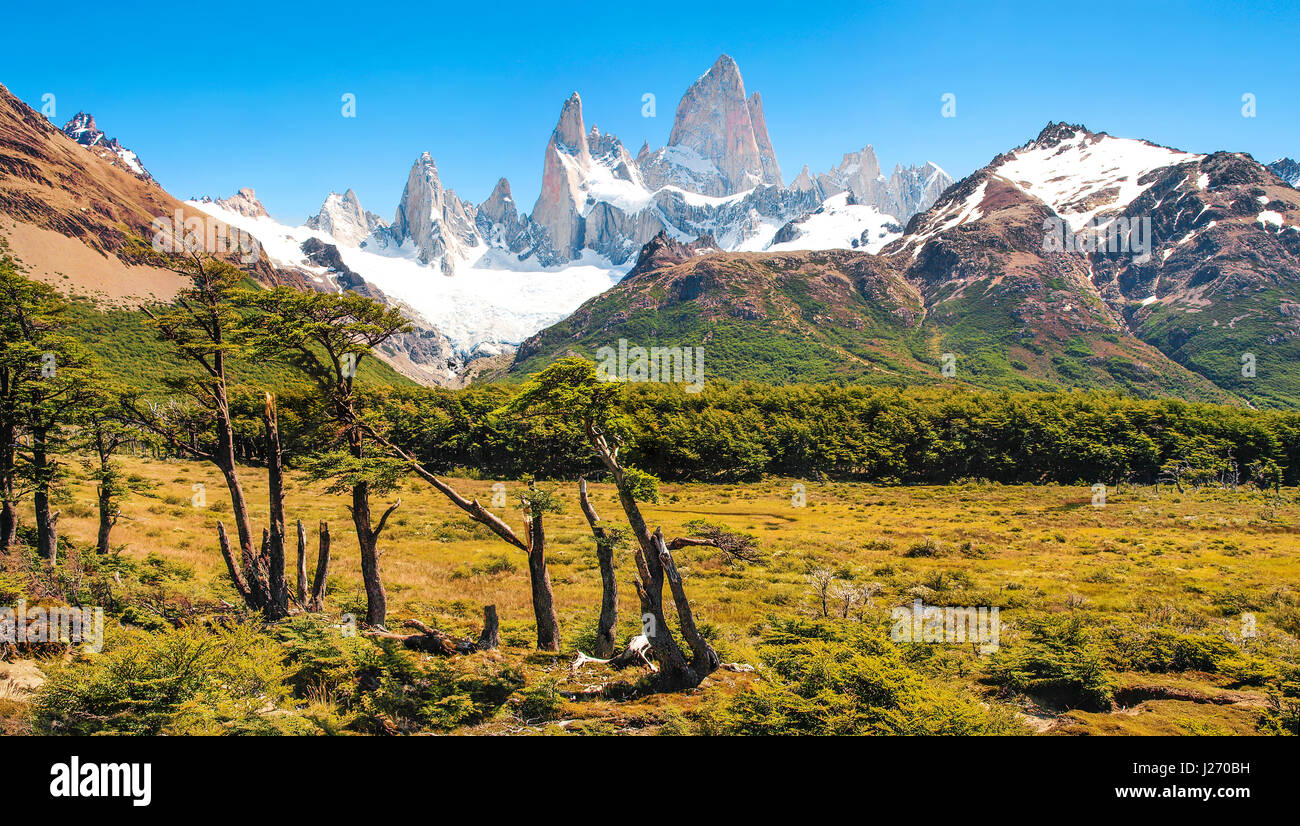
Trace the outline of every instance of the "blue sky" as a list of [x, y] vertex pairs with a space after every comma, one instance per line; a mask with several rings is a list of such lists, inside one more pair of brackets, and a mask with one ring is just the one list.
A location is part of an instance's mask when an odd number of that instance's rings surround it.
[[[857, 3], [531, 3], [311, 4], [291, 8], [274, 3], [166, 4], [122, 2], [61, 8], [31, 3], [6, 9], [0, 83], [39, 110], [43, 93], [55, 93], [59, 126], [81, 108], [94, 114], [101, 128], [134, 149], [167, 190], [183, 198], [253, 186], [274, 216], [295, 224], [315, 212], [328, 191], [355, 188], [364, 206], [390, 220], [411, 164], [425, 150], [434, 154], [444, 183], [478, 203], [504, 174], [526, 212], [539, 192], [543, 150], [566, 95], [579, 90], [587, 123], [617, 134], [634, 154], [645, 139], [654, 147], [666, 142], [680, 94], [725, 51], [738, 61], [748, 91], [762, 92], [770, 133], [787, 182], [807, 163], [816, 172], [837, 163], [844, 152], [872, 143], [883, 165], [936, 161], [958, 179], [1036, 134], [1051, 119], [1195, 151], [1240, 150], [1263, 161], [1300, 154], [1300, 105], [1294, 60], [1300, 3], [1095, 4], [1090, 18], [1077, 3]], [[941, 118], [941, 96], [956, 95], [957, 117]], [[342, 94], [356, 94], [356, 118], [341, 117]], [[656, 94], [657, 117], [641, 117], [644, 93]], [[1245, 93], [1256, 96], [1256, 118], [1240, 114]]]

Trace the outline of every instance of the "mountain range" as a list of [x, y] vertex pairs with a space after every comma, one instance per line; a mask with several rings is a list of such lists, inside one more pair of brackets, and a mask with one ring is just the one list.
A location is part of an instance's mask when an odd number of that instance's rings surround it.
[[229, 199], [201, 198], [188, 202], [258, 237], [274, 264], [329, 281], [332, 276], [301, 246], [310, 238], [335, 246], [349, 273], [411, 309], [440, 338], [438, 368], [417, 378], [455, 385], [478, 359], [505, 359], [523, 339], [570, 314], [582, 301], [609, 288], [625, 275], [642, 246], [661, 232], [683, 243], [707, 234], [721, 250], [846, 248], [876, 251], [901, 234], [907, 219], [933, 202], [952, 179], [934, 162], [882, 174], [872, 146], [846, 154], [839, 166], [814, 177], [806, 169], [784, 186], [759, 92], [748, 93], [736, 62], [724, 54], [681, 97], [667, 145], [655, 150], [644, 144], [634, 158], [616, 136], [587, 123], [579, 93], [566, 98], [543, 153], [542, 189], [528, 213], [520, 208], [508, 180], [501, 178], [486, 201], [473, 205], [444, 184], [436, 159], [426, 151], [412, 165], [391, 222], [364, 208], [353, 191], [328, 194], [319, 212], [299, 227], [284, 226]]
[[685, 91], [666, 146], [629, 153], [616, 136], [587, 125], [579, 93], [567, 97], [544, 150], [542, 188], [529, 213], [522, 212], [505, 177], [482, 204], [470, 204], [445, 185], [429, 152], [415, 159], [391, 222], [364, 208], [353, 190], [332, 194], [302, 227], [272, 219], [250, 187], [228, 198], [175, 199], [160, 187], [137, 157], [81, 112], [60, 131], [0, 86], [0, 233], [33, 275], [119, 306], [176, 293], [175, 276], [135, 266], [120, 255], [130, 234], [146, 235], [155, 216], [202, 215], [256, 236], [262, 255], [249, 269], [263, 283], [362, 293], [404, 310], [417, 327], [380, 353], [394, 368], [423, 383], [459, 386], [479, 376], [523, 376], [565, 352], [589, 354], [617, 343], [705, 347], [708, 378], [905, 383], [955, 381], [996, 388], [1108, 387], [1136, 393], [1274, 406], [1300, 402], [1300, 166], [1286, 158], [1264, 166], [1242, 153], [1195, 154], [1059, 122], [955, 183], [933, 162], [883, 172], [872, 146], [846, 153], [837, 167], [815, 174], [806, 165], [785, 185], [760, 94], [746, 91], [737, 63], [724, 55]]
[[592, 356], [622, 339], [640, 346], [704, 347], [708, 376], [793, 381], [857, 380], [899, 384], [955, 380], [989, 388], [1051, 389], [1104, 387], [1140, 394], [1285, 407], [1300, 400], [1300, 191], [1242, 153], [1195, 154], [1091, 131], [1081, 126], [1053, 122], [1036, 137], [948, 188], [930, 208], [910, 218], [904, 233], [875, 253], [858, 251], [702, 252], [709, 240], [686, 246], [662, 233], [644, 248], [636, 265], [620, 284], [583, 304], [571, 317], [522, 342], [510, 371], [525, 375], [566, 352]]

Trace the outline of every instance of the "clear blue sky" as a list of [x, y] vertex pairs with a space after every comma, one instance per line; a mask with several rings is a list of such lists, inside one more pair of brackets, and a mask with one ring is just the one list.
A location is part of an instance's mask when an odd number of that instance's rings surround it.
[[[179, 3], [12, 4], [5, 10], [0, 82], [39, 110], [43, 93], [55, 93], [59, 126], [81, 108], [94, 114], [101, 128], [133, 149], [166, 188], [179, 197], [226, 194], [252, 185], [274, 216], [295, 224], [315, 212], [328, 191], [355, 188], [364, 206], [390, 220], [411, 164], [425, 150], [434, 154], [444, 183], [475, 203], [485, 198], [500, 175], [510, 178], [517, 201], [528, 212], [539, 190], [543, 150], [567, 94], [581, 92], [587, 122], [616, 133], [634, 154], [645, 139], [654, 147], [666, 142], [679, 96], [724, 51], [738, 60], [748, 91], [762, 92], [771, 136], [787, 183], [805, 162], [816, 172], [837, 163], [843, 153], [873, 143], [883, 164], [936, 161], [958, 179], [1036, 134], [1051, 119], [1195, 151], [1240, 150], [1263, 161], [1300, 154], [1300, 108], [1295, 61], [1300, 3], [1286, 2], [1165, 4], [927, 3], [856, 3], [465, 3], [375, 4]], [[944, 93], [957, 96], [957, 118], [939, 117]], [[657, 118], [641, 117], [642, 94], [657, 95]], [[342, 118], [340, 97], [356, 94], [357, 118]], [[1240, 116], [1244, 93], [1256, 95], [1257, 118]]]

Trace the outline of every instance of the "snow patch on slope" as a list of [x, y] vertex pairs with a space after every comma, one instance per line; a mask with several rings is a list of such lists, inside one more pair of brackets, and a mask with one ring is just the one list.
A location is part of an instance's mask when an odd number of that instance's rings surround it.
[[[902, 236], [896, 218], [882, 212], [875, 206], [848, 203], [849, 193], [845, 192], [827, 199], [821, 209], [794, 223], [797, 234], [793, 240], [767, 245], [768, 251], [820, 250], [842, 248], [856, 248], [874, 254], [890, 242]], [[866, 235], [865, 245], [861, 240], [865, 231]]]
[[916, 259], [925, 245], [930, 239], [959, 225], [980, 219], [984, 215], [980, 208], [984, 199], [988, 183], [987, 177], [962, 202], [951, 201], [934, 215], [928, 216], [926, 224], [918, 228], [919, 231], [909, 236], [905, 247], [913, 247], [912, 258]]
[[[453, 275], [443, 275], [438, 268], [419, 263], [414, 243], [408, 242], [380, 253], [357, 247], [337, 245], [345, 265], [395, 299], [405, 302], [447, 337], [460, 353], [486, 352], [517, 344], [536, 332], [567, 317], [585, 301], [609, 288], [625, 275], [628, 267], [614, 267], [591, 253], [561, 268], [542, 268], [533, 261], [519, 262], [515, 256], [481, 245], [470, 249], [468, 261], [459, 262]], [[256, 237], [272, 263], [302, 269], [316, 274], [318, 283], [325, 283], [324, 270], [307, 262], [300, 245], [312, 236], [330, 244], [336, 241], [326, 233], [303, 226], [289, 227], [267, 217], [250, 218], [212, 204], [192, 201], [186, 202]]]
[[1071, 137], [1051, 145], [1032, 144], [1013, 153], [1009, 159], [993, 167], [993, 171], [1026, 192], [1044, 201], [1077, 232], [1095, 218], [1100, 217], [1104, 227], [1106, 214], [1117, 214], [1153, 184], [1154, 179], [1139, 184], [1141, 177], [1154, 170], [1184, 162], [1199, 161], [1203, 156], [1158, 146], [1139, 140], [1092, 134], [1079, 129]]

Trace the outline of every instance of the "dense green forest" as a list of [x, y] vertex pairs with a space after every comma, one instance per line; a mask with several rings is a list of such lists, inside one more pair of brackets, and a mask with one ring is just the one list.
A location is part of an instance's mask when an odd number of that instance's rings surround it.
[[[667, 384], [628, 384], [618, 396], [625, 455], [633, 465], [669, 481], [746, 481], [770, 474], [803, 478], [905, 483], [943, 483], [976, 478], [1005, 483], [1152, 482], [1175, 475], [1194, 484], [1207, 480], [1297, 484], [1300, 465], [1300, 413], [1246, 409], [1174, 400], [1146, 400], [1102, 392], [1019, 393], [933, 388], [895, 389], [829, 385], [786, 385], [714, 382], [697, 395]], [[413, 388], [372, 389], [366, 405], [390, 422], [394, 441], [434, 469], [512, 478], [527, 474], [563, 478], [598, 469], [578, 435], [552, 419], [496, 415], [518, 390], [510, 386], [486, 385], [460, 390]], [[309, 398], [283, 396], [281, 402], [305, 428], [313, 419]], [[300, 444], [311, 440], [290, 432], [285, 437]], [[256, 432], [250, 400], [247, 427]]]

